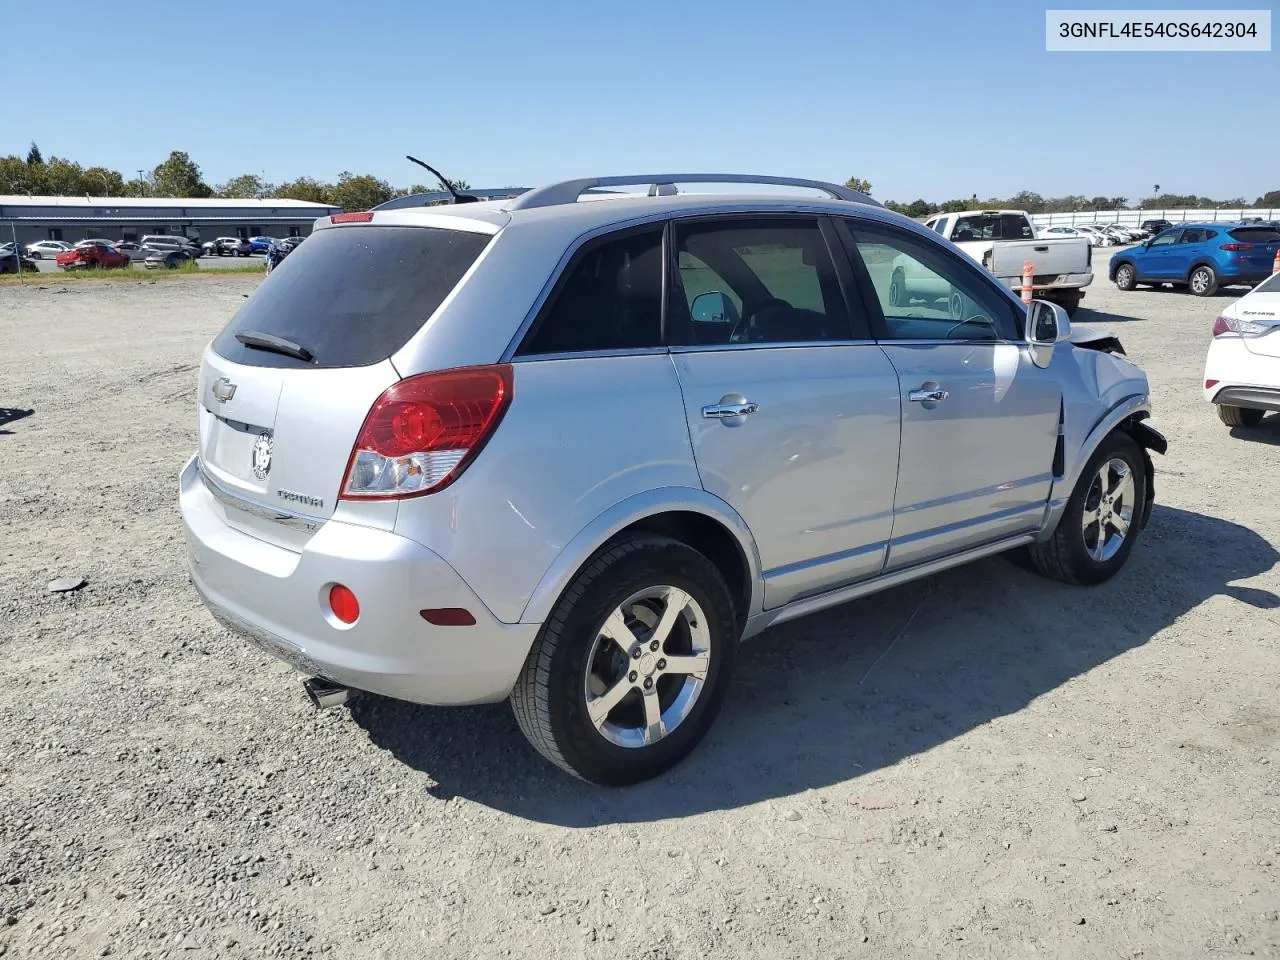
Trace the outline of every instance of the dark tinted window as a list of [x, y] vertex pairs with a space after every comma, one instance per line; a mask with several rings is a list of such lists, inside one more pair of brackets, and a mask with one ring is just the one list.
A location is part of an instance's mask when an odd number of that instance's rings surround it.
[[[448, 295], [490, 240], [489, 235], [452, 230], [417, 227], [345, 226], [317, 231], [273, 271], [214, 341], [214, 350], [229, 360], [250, 365], [284, 367], [340, 367], [368, 365], [385, 359], [405, 344]], [[235, 339], [235, 334], [247, 331], [266, 333], [296, 343], [315, 355], [312, 365], [284, 355], [245, 346]]]
[[1006, 240], [1017, 239], [1035, 239], [1033, 231], [1027, 218], [1014, 214], [1003, 214], [1000, 219], [1000, 239]]
[[1239, 227], [1229, 231], [1230, 236], [1237, 241], [1258, 244], [1280, 243], [1280, 231], [1269, 227]]
[[571, 263], [565, 276], [518, 351], [518, 355], [549, 354], [661, 347], [662, 269], [662, 230], [657, 228], [610, 239], [591, 245]]
[[1183, 244], [1194, 244], [1204, 242], [1208, 237], [1209, 231], [1201, 228], [1188, 228], [1184, 230], [1179, 242]]
[[683, 297], [674, 298], [674, 306], [683, 314], [673, 326], [673, 338], [687, 345], [716, 345], [728, 343], [776, 343], [845, 340], [851, 336], [848, 317], [827, 245], [817, 222], [807, 218], [734, 219], [721, 221], [705, 221], [677, 226], [679, 279]]

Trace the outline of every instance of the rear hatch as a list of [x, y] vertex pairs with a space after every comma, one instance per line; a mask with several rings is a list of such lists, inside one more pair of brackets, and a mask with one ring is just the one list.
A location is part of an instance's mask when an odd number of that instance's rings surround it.
[[1238, 227], [1227, 231], [1229, 238], [1227, 246], [1238, 248], [1231, 250], [1231, 259], [1246, 266], [1244, 272], [1254, 276], [1264, 276], [1272, 271], [1277, 249], [1280, 249], [1280, 232], [1271, 227]]
[[333, 514], [354, 441], [372, 404], [399, 376], [389, 359], [427, 321], [492, 238], [487, 234], [429, 227], [353, 224], [319, 229], [273, 271], [204, 352], [198, 405], [200, 466], [233, 528], [282, 546], [299, 550], [318, 524]]

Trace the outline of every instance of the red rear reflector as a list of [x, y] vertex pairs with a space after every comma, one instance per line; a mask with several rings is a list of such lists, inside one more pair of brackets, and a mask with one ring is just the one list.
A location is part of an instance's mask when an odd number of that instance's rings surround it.
[[371, 211], [363, 212], [341, 213], [330, 217], [331, 223], [335, 224], [357, 222], [370, 222], [375, 214]]
[[429, 623], [439, 626], [470, 626], [476, 623], [475, 617], [467, 610], [463, 608], [429, 608], [420, 610], [420, 615]]
[[1232, 331], [1225, 317], [1220, 316], [1215, 319], [1212, 328], [1212, 335], [1215, 337]]
[[1253, 244], [1247, 243], [1227, 243], [1220, 246], [1220, 249], [1227, 251], [1243, 251], [1253, 249]]
[[1206, 379], [1204, 385], [1206, 389], [1210, 389], [1218, 384], [1221, 381], [1214, 379]]
[[352, 625], [359, 617], [359, 603], [353, 592], [348, 588], [340, 584], [336, 584], [330, 588], [329, 597], [329, 604], [332, 611], [337, 618], [344, 623]]

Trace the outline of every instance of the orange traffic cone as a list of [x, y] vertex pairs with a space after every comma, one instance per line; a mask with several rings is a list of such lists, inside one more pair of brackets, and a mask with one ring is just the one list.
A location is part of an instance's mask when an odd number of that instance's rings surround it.
[[[1023, 303], [1028, 305], [1032, 302], [1033, 296], [1034, 274], [1034, 264], [1030, 261], [1025, 261], [1023, 269], [1021, 296]], [[1278, 254], [1278, 262], [1280, 262], [1280, 254]]]

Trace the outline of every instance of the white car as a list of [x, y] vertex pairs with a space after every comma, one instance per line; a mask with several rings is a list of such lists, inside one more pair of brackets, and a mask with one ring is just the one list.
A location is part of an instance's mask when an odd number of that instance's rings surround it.
[[1204, 373], [1204, 398], [1217, 406], [1220, 419], [1229, 426], [1257, 426], [1268, 411], [1280, 411], [1280, 273], [1274, 273], [1242, 298], [1226, 307], [1214, 322]]
[[1076, 237], [1085, 239], [1092, 246], [1097, 244], [1097, 237], [1092, 233], [1078, 227], [1068, 226], [1052, 226], [1039, 231], [1040, 237], [1049, 238]]
[[1080, 230], [1093, 237], [1093, 242], [1095, 246], [1104, 247], [1115, 245], [1115, 241], [1113, 237], [1096, 225], [1090, 224], [1077, 225], [1075, 229]]
[[27, 254], [31, 259], [39, 260], [44, 258], [55, 259], [57, 254], [72, 249], [71, 245], [62, 241], [48, 240], [46, 241], [39, 241], [28, 244], [26, 248]]

